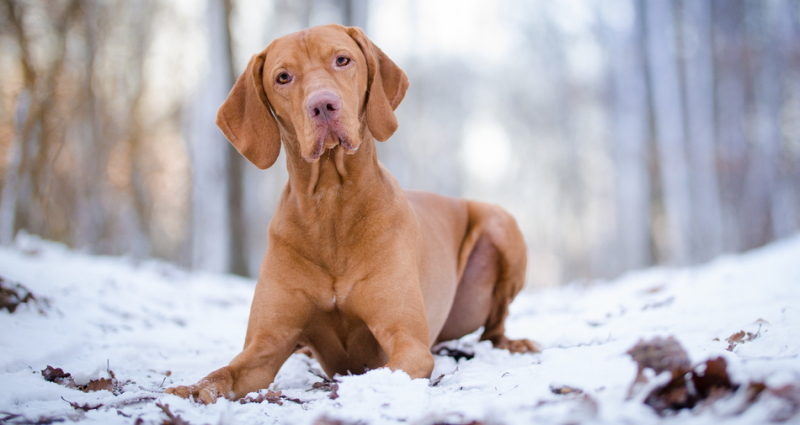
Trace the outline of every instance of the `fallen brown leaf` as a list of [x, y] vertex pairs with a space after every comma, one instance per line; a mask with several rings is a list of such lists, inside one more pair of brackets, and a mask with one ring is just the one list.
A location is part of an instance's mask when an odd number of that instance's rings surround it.
[[657, 337], [649, 341], [640, 340], [636, 345], [627, 352], [637, 363], [640, 372], [647, 368], [653, 369], [657, 375], [665, 371], [672, 371], [681, 370], [689, 368], [690, 364], [687, 354], [681, 345], [671, 336], [667, 338]]
[[86, 386], [84, 392], [105, 390], [113, 393], [114, 389], [114, 382], [110, 379], [101, 378], [99, 379], [90, 381]]
[[[759, 328], [755, 334], [741, 330], [741, 331], [735, 333], [726, 339], [729, 344], [726, 350], [729, 351], [733, 351], [737, 344], [740, 344], [751, 341], [759, 337], [761, 328], [761, 323], [759, 323]], [[757, 322], [761, 321], [760, 318]]]
[[644, 403], [650, 406], [662, 415], [666, 409], [676, 410], [693, 407], [696, 402], [690, 393], [684, 375], [674, 376], [666, 385], [654, 389], [645, 399]]
[[727, 364], [724, 358], [718, 357], [718, 358], [709, 360], [705, 362], [706, 367], [702, 374], [695, 370], [692, 373], [692, 381], [700, 399], [710, 399], [715, 400], [729, 394], [738, 388], [738, 385], [734, 385], [731, 381], [727, 372]]
[[730, 342], [741, 342], [744, 338], [746, 333], [742, 330], [730, 336], [727, 340]]
[[674, 411], [687, 408], [693, 408], [701, 402], [708, 404], [731, 394], [739, 387], [731, 382], [726, 370], [727, 364], [723, 357], [705, 361], [705, 369], [702, 373], [697, 370], [699, 366], [689, 370], [678, 369], [674, 371], [672, 379], [665, 385], [656, 388], [645, 398], [645, 403], [655, 409], [660, 415], [669, 410]]
[[669, 370], [672, 374], [673, 378], [683, 374], [690, 368], [690, 364], [687, 354], [681, 345], [671, 336], [667, 338], [657, 337], [647, 341], [641, 340], [627, 352], [637, 364], [637, 374], [634, 380], [630, 385], [627, 398], [632, 398], [637, 386], [647, 383], [647, 380], [643, 374], [644, 370], [649, 368], [655, 371], [656, 375]]
[[240, 404], [257, 403], [261, 403], [266, 400], [268, 403], [282, 405], [281, 396], [282, 398], [281, 391], [274, 392], [269, 389], [266, 394], [260, 394], [255, 397], [248, 396], [239, 400]]
[[330, 399], [335, 399], [339, 397], [337, 392], [338, 388], [338, 383], [328, 380], [321, 382], [315, 382], [312, 386], [312, 388], [307, 391], [317, 390], [330, 391], [331, 393], [329, 396]]
[[320, 389], [329, 391], [330, 389], [331, 382], [316, 382], [312, 384], [312, 390]]
[[751, 382], [746, 389], [747, 393], [746, 400], [749, 404], [750, 403], [754, 402], [761, 393], [766, 389], [766, 385], [761, 382]]
[[338, 384], [335, 383], [330, 385], [331, 392], [329, 396], [330, 399], [336, 399], [339, 397], [338, 394]]
[[573, 394], [582, 394], [583, 390], [574, 387], [566, 386], [562, 386], [558, 387], [554, 386], [550, 386], [550, 389], [552, 393], [560, 395]]
[[87, 385], [77, 385], [71, 375], [60, 368], [55, 368], [48, 365], [46, 369], [42, 370], [42, 376], [46, 381], [58, 384], [68, 388], [73, 388], [85, 392], [105, 390], [110, 392], [115, 395], [119, 395], [123, 392], [122, 387], [124, 383], [119, 382], [111, 369], [107, 369], [110, 379], [103, 378], [91, 380]]
[[800, 386], [796, 385], [788, 384], [781, 387], [775, 389], [771, 389], [770, 392], [774, 395], [794, 403], [800, 405]]
[[45, 369], [41, 371], [43, 378], [49, 382], [53, 382], [66, 387], [76, 389], [85, 392], [107, 390], [115, 395], [119, 395], [123, 392], [122, 388], [124, 384], [118, 381], [113, 371], [107, 368], [107, 372], [109, 373], [110, 379], [102, 378], [96, 380], [92, 380], [85, 385], [77, 385], [69, 373], [64, 372], [61, 368], [54, 368], [48, 365]]
[[771, 419], [775, 422], [784, 422], [797, 416], [800, 414], [800, 385], [787, 384], [781, 387], [773, 389], [769, 389], [768, 393], [772, 396], [782, 399], [784, 405], [780, 408], [772, 412], [772, 416]]
[[55, 382], [60, 379], [71, 378], [71, 376], [69, 373], [65, 373], [61, 368], [54, 368], [48, 365], [45, 369], [41, 371], [43, 377], [46, 381], [51, 382]]
[[[693, 368], [685, 351], [673, 337], [665, 338], [658, 337], [648, 341], [641, 340], [628, 352], [637, 363], [638, 368], [637, 375], [630, 388], [628, 398], [631, 398], [636, 385], [646, 382], [642, 371], [648, 368], [653, 369], [657, 375], [668, 370], [671, 374], [671, 381], [652, 390], [645, 399], [645, 404], [649, 405], [662, 415], [665, 411], [692, 408], [700, 402], [711, 403], [720, 398], [728, 396], [738, 388], [730, 379], [727, 373], [727, 364], [724, 358], [711, 359]], [[744, 331], [732, 335], [731, 339], [742, 341], [747, 337]]]
[[665, 289], [665, 285], [664, 284], [660, 284], [643, 291], [642, 292], [646, 294], [651, 294], [655, 293], [660, 292]]
[[0, 309], [5, 308], [8, 312], [13, 314], [19, 305], [37, 301], [36, 297], [24, 286], [18, 283], [11, 282], [1, 277], [0, 278]]

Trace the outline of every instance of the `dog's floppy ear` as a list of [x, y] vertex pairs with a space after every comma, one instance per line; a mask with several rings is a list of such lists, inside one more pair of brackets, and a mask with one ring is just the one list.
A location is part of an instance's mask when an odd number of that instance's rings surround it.
[[267, 97], [263, 87], [262, 78], [263, 66], [267, 50], [252, 57], [245, 70], [238, 78], [227, 98], [218, 111], [216, 123], [228, 139], [241, 154], [260, 169], [265, 169], [274, 164], [280, 152], [280, 135], [277, 123], [269, 109]]
[[354, 39], [361, 49], [366, 59], [368, 68], [368, 79], [366, 113], [367, 124], [372, 135], [379, 141], [386, 141], [396, 130], [398, 126], [394, 111], [403, 99], [409, 86], [409, 81], [406, 75], [389, 57], [370, 41], [361, 29], [357, 27], [348, 27], [347, 32]]

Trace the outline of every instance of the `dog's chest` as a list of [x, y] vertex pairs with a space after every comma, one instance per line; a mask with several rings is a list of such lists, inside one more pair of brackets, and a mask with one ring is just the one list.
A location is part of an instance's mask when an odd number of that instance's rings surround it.
[[350, 279], [338, 279], [330, 277], [320, 280], [317, 285], [313, 285], [308, 294], [308, 299], [312, 300], [318, 311], [327, 314], [335, 313], [340, 314], [345, 312], [348, 308], [348, 302], [349, 296], [354, 288], [354, 282]]

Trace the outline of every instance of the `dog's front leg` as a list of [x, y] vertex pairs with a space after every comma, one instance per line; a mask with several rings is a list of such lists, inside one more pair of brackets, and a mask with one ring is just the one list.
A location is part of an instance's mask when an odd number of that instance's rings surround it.
[[214, 403], [219, 396], [234, 400], [244, 396], [248, 393], [269, 387], [281, 366], [292, 353], [309, 316], [311, 307], [309, 301], [298, 291], [290, 291], [280, 285], [261, 279], [257, 285], [251, 310], [245, 342], [244, 350], [232, 360], [230, 364], [211, 373], [194, 385], [169, 388], [164, 392], [186, 398], [192, 397], [197, 401], [205, 404]]
[[391, 275], [356, 283], [350, 298], [350, 309], [365, 322], [382, 348], [389, 357], [389, 361], [385, 366], [393, 370], [403, 370], [412, 378], [430, 378], [434, 365], [434, 360], [429, 347], [429, 337], [427, 320], [423, 298], [417, 280], [406, 275]]

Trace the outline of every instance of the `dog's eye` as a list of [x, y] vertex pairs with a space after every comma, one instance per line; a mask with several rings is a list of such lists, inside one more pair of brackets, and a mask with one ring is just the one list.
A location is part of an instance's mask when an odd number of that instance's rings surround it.
[[288, 73], [284, 72], [282, 72], [277, 76], [276, 81], [279, 84], [286, 84], [290, 82], [291, 82], [292, 78], [291, 77]]
[[342, 56], [341, 56], [337, 58], [336, 61], [337, 66], [341, 66], [340, 67], [348, 65], [350, 63], [350, 59], [346, 57]]

